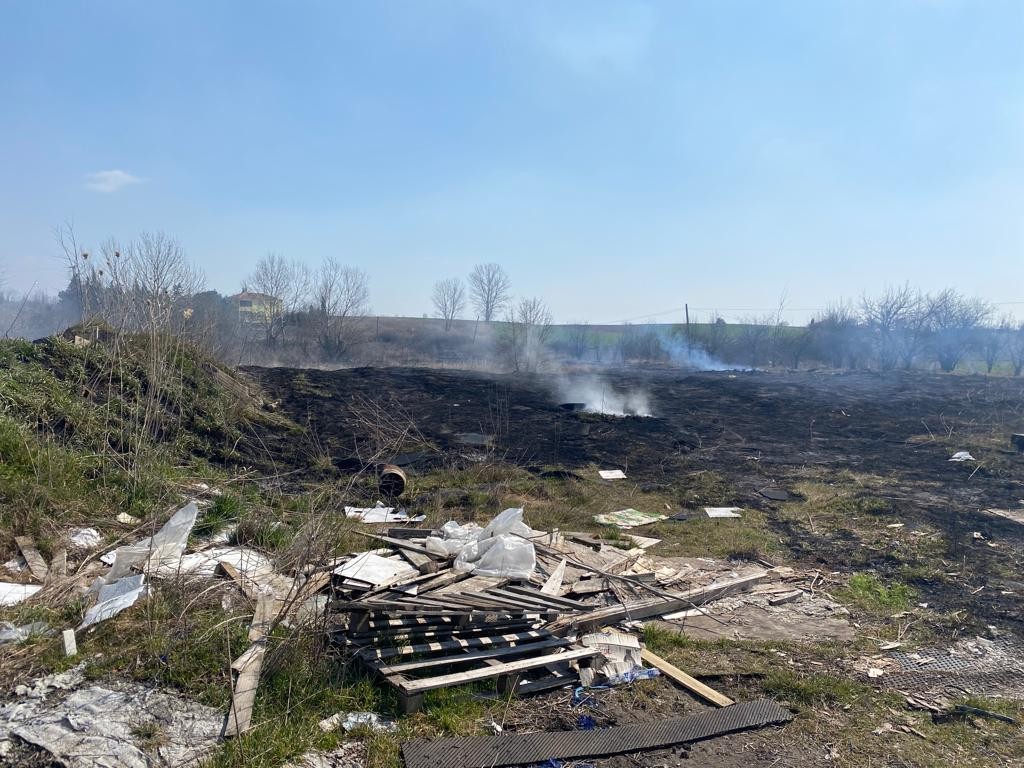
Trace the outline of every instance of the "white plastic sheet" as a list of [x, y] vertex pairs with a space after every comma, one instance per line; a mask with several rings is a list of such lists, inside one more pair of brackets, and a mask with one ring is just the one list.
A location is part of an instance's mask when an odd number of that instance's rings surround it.
[[442, 542], [446, 547], [450, 541], [459, 543], [458, 555], [453, 565], [456, 570], [469, 571], [476, 575], [516, 579], [528, 579], [536, 567], [536, 557], [533, 543], [526, 539], [537, 534], [522, 521], [523, 509], [511, 508], [505, 510], [493, 519], [484, 529], [473, 532], [466, 527], [448, 523], [441, 532], [446, 535], [450, 532], [455, 538]]
[[106, 575], [105, 582], [110, 583], [137, 570], [147, 572], [153, 569], [176, 570], [188, 541], [188, 537], [195, 524], [198, 513], [197, 505], [193, 502], [177, 511], [156, 535], [133, 544], [120, 547], [113, 553], [113, 563], [110, 573]]
[[86, 612], [82, 624], [78, 627], [79, 631], [99, 622], [111, 618], [132, 605], [145, 593], [145, 574], [139, 574], [119, 579], [112, 583], [99, 585], [97, 603]]
[[16, 604], [36, 593], [43, 587], [39, 585], [0, 582], [0, 606], [7, 606]]

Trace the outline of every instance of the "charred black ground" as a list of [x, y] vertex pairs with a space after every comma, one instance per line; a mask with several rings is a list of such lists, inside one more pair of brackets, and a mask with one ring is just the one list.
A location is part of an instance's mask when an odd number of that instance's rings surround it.
[[[275, 446], [277, 460], [296, 469], [309, 468], [317, 457], [329, 457], [333, 470], [346, 471], [395, 456], [374, 456], [381, 416], [409, 429], [409, 448], [397, 457], [413, 477], [442, 461], [475, 461], [485, 452], [538, 472], [592, 472], [598, 468], [621, 468], [643, 489], [678, 491], [681, 506], [696, 508], [684, 480], [705, 471], [726, 479], [715, 499], [701, 498], [698, 503], [736, 504], [763, 510], [795, 559], [835, 568], [869, 567], [887, 575], [905, 566], [894, 553], [866, 551], [854, 534], [808, 530], [772, 513], [780, 504], [757, 493], [768, 484], [788, 488], [809, 479], [828, 484], [832, 477], [871, 476], [865, 515], [883, 511], [910, 526], [929, 525], [943, 532], [948, 562], [964, 560], [988, 587], [985, 598], [974, 598], [966, 588], [918, 577], [922, 598], [949, 610], [964, 608], [979, 622], [1007, 621], [1018, 625], [1023, 618], [1014, 591], [1019, 584], [1013, 577], [1024, 541], [1024, 526], [984, 513], [983, 509], [1017, 507], [1024, 498], [1024, 457], [1011, 449], [1009, 435], [1024, 430], [1024, 381], [1000, 377], [851, 373], [616, 372], [604, 375], [604, 385], [623, 393], [644, 391], [652, 407], [653, 417], [616, 417], [560, 409], [558, 376], [508, 376], [459, 371], [362, 368], [330, 371], [278, 368], [246, 368], [291, 420], [309, 427], [310, 439]], [[977, 462], [949, 462], [956, 450], [970, 450]], [[993, 538], [1002, 544], [997, 550], [985, 544]]]

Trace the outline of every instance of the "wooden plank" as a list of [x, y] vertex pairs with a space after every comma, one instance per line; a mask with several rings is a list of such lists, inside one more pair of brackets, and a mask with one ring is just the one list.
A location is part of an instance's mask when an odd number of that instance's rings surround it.
[[558, 595], [560, 589], [564, 578], [567, 562], [564, 557], [559, 564], [554, 570], [541, 587], [540, 591], [545, 594], [550, 595]]
[[798, 600], [804, 595], [803, 591], [799, 589], [794, 589], [772, 597], [770, 597], [768, 601], [770, 605], [775, 606], [784, 604]]
[[476, 661], [528, 654], [541, 650], [567, 646], [572, 644], [571, 640], [564, 638], [554, 638], [534, 643], [473, 651], [452, 656], [405, 663], [392, 666], [382, 666], [377, 668], [378, 672], [386, 676], [424, 669], [462, 664]]
[[438, 555], [429, 551], [425, 547], [408, 540], [399, 539], [386, 536], [381, 536], [358, 531], [361, 535], [381, 541], [396, 549], [402, 550], [403, 549], [426, 555], [435, 560], [444, 562], [452, 558], [448, 556]]
[[252, 579], [245, 576], [238, 570], [234, 564], [226, 560], [218, 560], [217, 567], [233, 580], [247, 597], [255, 603], [261, 594], [257, 583]]
[[420, 552], [403, 548], [399, 550], [399, 554], [418, 570], [421, 575], [432, 574], [436, 574], [438, 570], [438, 564], [434, 559], [427, 555]]
[[356, 655], [363, 659], [383, 659], [398, 656], [438, 653], [451, 650], [480, 648], [497, 645], [518, 644], [551, 638], [551, 634], [543, 630], [530, 630], [527, 631], [468, 638], [457, 638], [449, 640], [384, 648], [375, 647], [365, 648]]
[[355, 636], [345, 633], [338, 636], [335, 642], [363, 649], [379, 646], [382, 642], [395, 643], [412, 642], [417, 643], [440, 642], [452, 639], [456, 632], [461, 640], [491, 635], [495, 633], [510, 633], [531, 631], [534, 623], [526, 621], [464, 628], [460, 627], [432, 628], [426, 632], [398, 632], [394, 634], [370, 633], [365, 635]]
[[415, 528], [388, 528], [387, 535], [391, 538], [414, 539], [424, 539], [433, 536], [437, 536], [439, 532], [433, 529]]
[[506, 585], [501, 591], [532, 598], [543, 602], [551, 606], [555, 606], [568, 608], [576, 610], [591, 610], [593, 606], [553, 594], [541, 593], [536, 589], [523, 587], [514, 585]]
[[588, 648], [577, 648], [560, 653], [557, 653], [485, 667], [484, 668], [417, 680], [399, 680], [396, 685], [405, 695], [413, 695], [427, 691], [505, 675], [510, 675], [521, 671], [545, 666], [549, 664], [591, 658], [599, 654], [598, 649]]
[[256, 643], [264, 640], [270, 632], [272, 623], [279, 613], [280, 605], [273, 595], [261, 593], [257, 599], [255, 613], [249, 630], [248, 637], [250, 641]]
[[57, 578], [62, 578], [67, 576], [67, 549], [61, 548], [54, 553], [49, 570], [49, 576]]
[[15, 542], [27, 564], [33, 578], [39, 582], [44, 582], [48, 576], [49, 569], [45, 560], [36, 548], [32, 537], [16, 536]]
[[698, 606], [728, 594], [745, 590], [766, 579], [768, 574], [765, 570], [757, 573], [728, 580], [704, 587], [695, 588], [669, 597], [657, 597], [599, 609], [580, 615], [562, 617], [548, 626], [554, 632], [563, 632], [572, 628], [587, 631], [626, 620], [639, 620]]
[[459, 583], [445, 586], [435, 590], [439, 593], [452, 592], [481, 592], [487, 589], [499, 587], [504, 584], [509, 580], [498, 577], [480, 576], [474, 575]]
[[587, 579], [581, 579], [571, 586], [571, 593], [578, 595], [588, 595], [597, 594], [611, 590], [610, 584], [608, 579], [601, 577], [594, 577]]
[[665, 675], [677, 683], [698, 696], [718, 706], [723, 707], [733, 705], [734, 701], [699, 681], [647, 649], [642, 649], [641, 654], [641, 659], [650, 665], [657, 668]]
[[252, 646], [231, 665], [237, 676], [232, 695], [232, 700], [223, 734], [224, 737], [234, 737], [246, 732], [250, 729], [253, 708], [266, 647], [261, 643]]
[[424, 574], [406, 581], [400, 585], [389, 585], [372, 589], [360, 596], [359, 600], [369, 599], [387, 593], [393, 593], [395, 586], [406, 587], [410, 585], [416, 585], [420, 594], [468, 577], [468, 573], [457, 572], [450, 569], [436, 574]]

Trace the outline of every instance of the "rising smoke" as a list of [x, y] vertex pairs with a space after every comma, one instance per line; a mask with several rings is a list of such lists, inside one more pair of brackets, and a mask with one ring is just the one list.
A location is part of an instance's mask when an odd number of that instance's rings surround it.
[[557, 379], [557, 394], [560, 403], [582, 403], [584, 412], [597, 413], [616, 416], [635, 416], [648, 417], [653, 415], [648, 394], [642, 390], [622, 392], [616, 391], [608, 381], [597, 375], [588, 374], [584, 375], [564, 375]]

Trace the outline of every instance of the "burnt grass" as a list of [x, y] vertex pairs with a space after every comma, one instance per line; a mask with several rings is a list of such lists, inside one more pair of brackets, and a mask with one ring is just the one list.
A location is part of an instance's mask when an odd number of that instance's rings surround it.
[[[283, 469], [340, 475], [397, 458], [412, 478], [437, 466], [479, 461], [484, 455], [542, 473], [594, 474], [597, 468], [621, 468], [640, 489], [678, 490], [680, 505], [694, 507], [685, 479], [708, 471], [725, 480], [714, 503], [761, 509], [795, 561], [830, 570], [871, 570], [894, 578], [905, 564], [891, 553], [868, 553], [848, 531], [811, 530], [778, 513], [780, 503], [763, 498], [757, 490], [771, 484], [790, 489], [799, 482], [840, 483], [851, 474], [874, 477], [875, 486], [864, 490], [866, 515], [881, 512], [912, 527], [926, 525], [942, 532], [945, 562], [967, 566], [969, 581], [916, 577], [910, 580], [925, 601], [944, 611], [963, 609], [976, 624], [1010, 624], [1021, 630], [1024, 619], [1016, 592], [1024, 585], [1012, 580], [1024, 542], [1024, 526], [983, 512], [987, 508], [1017, 508], [1024, 497], [1024, 457], [1010, 447], [1009, 434], [1024, 431], [1024, 379], [907, 373], [609, 371], [601, 375], [605, 388], [648, 395], [652, 417], [573, 413], [559, 407], [559, 377], [552, 375], [502, 375], [450, 370], [387, 368], [324, 370], [252, 367], [244, 369], [291, 420], [308, 428], [304, 441], [268, 432], [262, 437]], [[956, 450], [970, 450], [978, 462], [948, 462]], [[394, 449], [395, 436], [404, 437], [400, 449]], [[971, 594], [980, 586], [989, 586], [981, 596]]]

